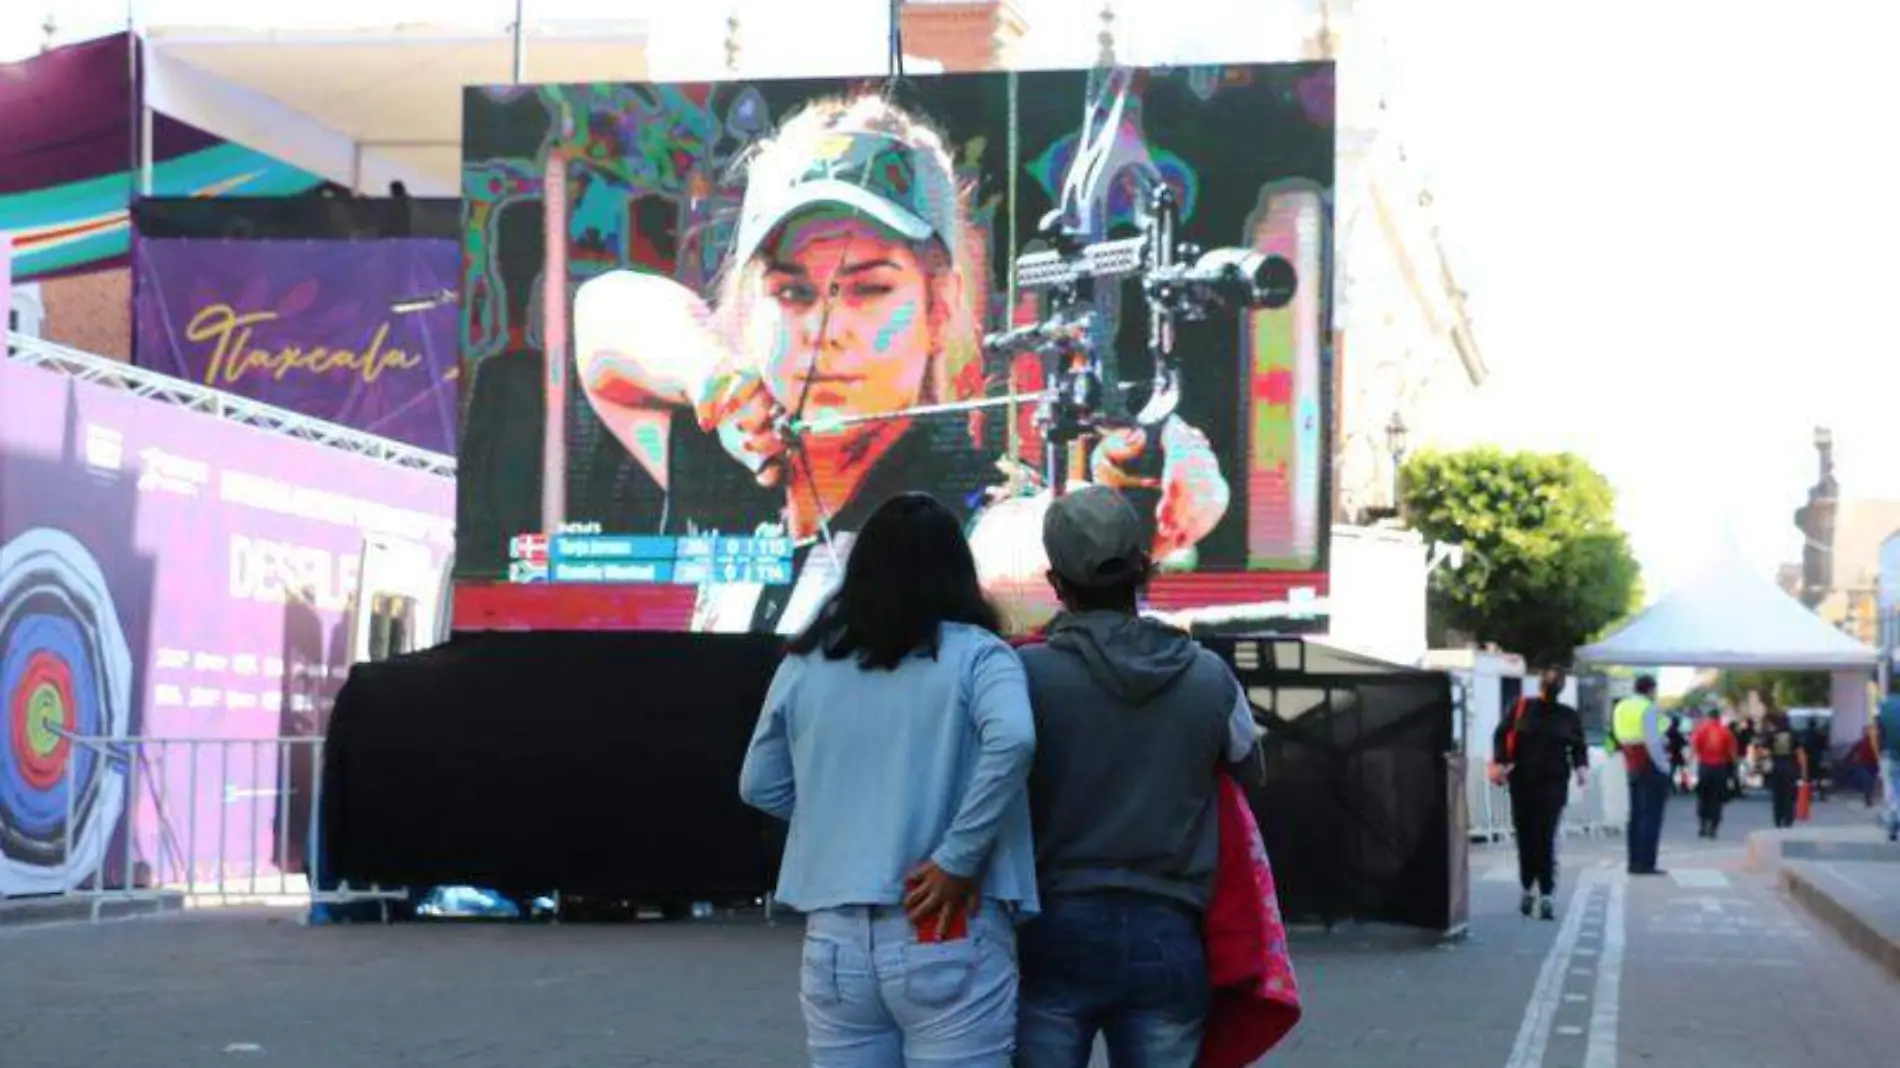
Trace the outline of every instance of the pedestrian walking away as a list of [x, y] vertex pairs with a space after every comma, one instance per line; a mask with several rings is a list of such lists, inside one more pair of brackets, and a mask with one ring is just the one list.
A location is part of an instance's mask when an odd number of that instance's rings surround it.
[[1740, 754], [1734, 734], [1722, 723], [1720, 708], [1710, 708], [1692, 733], [1691, 744], [1697, 763], [1695, 784], [1700, 837], [1713, 839], [1717, 836]]
[[1000, 636], [998, 614], [983, 598], [960, 522], [950, 510], [925, 494], [904, 494], [887, 501], [869, 516], [846, 562], [844, 577], [808, 629], [793, 639], [770, 687], [740, 773], [740, 795], [750, 805], [791, 823], [775, 895], [807, 918], [798, 987], [813, 1068], [903, 1068], [922, 1065], [1006, 1068], [1014, 1051], [1018, 988], [1014, 923], [1038, 908], [1026, 782], [1035, 748], [1033, 719], [1020, 659]]
[[1767, 699], [1767, 708], [1757, 740], [1757, 760], [1767, 765], [1766, 778], [1771, 793], [1774, 827], [1779, 828], [1792, 828], [1796, 821], [1797, 799], [1800, 785], [1808, 779], [1810, 767], [1808, 754], [1787, 714]]
[[1537, 696], [1521, 698], [1500, 722], [1493, 738], [1492, 782], [1509, 787], [1521, 887], [1520, 913], [1549, 921], [1555, 917], [1556, 861], [1557, 838], [1572, 776], [1580, 788], [1587, 782], [1588, 755], [1579, 712], [1559, 700], [1567, 676], [1563, 669], [1553, 666], [1541, 671]]
[[1106, 487], [1087, 487], [1058, 498], [1045, 516], [1043, 537], [1050, 564], [1049, 579], [1064, 607], [1042, 643], [1021, 648], [1039, 741], [1030, 784], [1042, 914], [1023, 929], [1018, 1068], [1078, 1068], [1087, 1064], [1098, 1035], [1105, 1039], [1111, 1064], [1155, 1068], [1193, 1068], [1201, 1060], [1212, 994], [1204, 925], [1219, 860], [1219, 772], [1226, 766], [1244, 778], [1258, 778], [1257, 733], [1250, 703], [1227, 665], [1183, 632], [1137, 615], [1138, 598], [1150, 573], [1149, 536], [1138, 513], [1120, 494]]
[[1641, 676], [1636, 679], [1634, 694], [1617, 703], [1613, 711], [1612, 737], [1623, 756], [1628, 773], [1630, 810], [1626, 831], [1628, 872], [1633, 875], [1660, 875], [1659, 856], [1660, 839], [1670, 788], [1660, 711], [1654, 698], [1656, 684], [1653, 676]]

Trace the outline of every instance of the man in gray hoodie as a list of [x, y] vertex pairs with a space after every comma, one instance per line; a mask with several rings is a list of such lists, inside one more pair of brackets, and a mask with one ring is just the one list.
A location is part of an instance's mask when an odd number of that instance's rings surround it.
[[1211, 895], [1218, 854], [1217, 774], [1223, 766], [1256, 767], [1257, 734], [1249, 703], [1228, 666], [1184, 633], [1137, 615], [1138, 598], [1151, 572], [1145, 527], [1132, 505], [1110, 488], [1084, 487], [1054, 501], [1042, 530], [1052, 584], [1066, 610], [1049, 627], [1046, 642], [1021, 649], [1039, 741], [1029, 785], [1042, 910], [1020, 935], [1019, 1068], [1071, 1068], [1088, 1063], [1097, 1034], [1105, 1036], [1113, 1063], [1165, 1068], [1193, 1068], [1198, 1058], [1211, 992], [1203, 940], [1203, 916]]

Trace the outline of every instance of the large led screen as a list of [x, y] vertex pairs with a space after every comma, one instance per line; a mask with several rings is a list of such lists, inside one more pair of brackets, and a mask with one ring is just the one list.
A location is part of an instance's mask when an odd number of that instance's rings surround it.
[[927, 490], [964, 515], [985, 582], [1019, 627], [1032, 627], [1050, 611], [1038, 529], [1050, 495], [1089, 481], [1120, 486], [1150, 519], [1160, 575], [1149, 594], [1156, 608], [1296, 602], [1324, 593], [1329, 490], [1334, 72], [1327, 64], [936, 76], [891, 82], [827, 80], [474, 88], [465, 97], [463, 384], [456, 570], [456, 627], [792, 632], [808, 620], [836, 577], [867, 512], [896, 491]]

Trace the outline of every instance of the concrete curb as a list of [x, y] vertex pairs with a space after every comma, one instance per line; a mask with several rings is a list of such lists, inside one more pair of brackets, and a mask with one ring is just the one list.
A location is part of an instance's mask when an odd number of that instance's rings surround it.
[[[61, 895], [49, 895], [44, 897], [32, 897], [0, 899], [0, 928], [93, 920], [93, 902], [90, 898]], [[184, 895], [178, 894], [153, 899], [127, 900], [105, 900], [100, 904], [98, 919], [114, 919], [132, 916], [161, 914], [182, 911], [185, 905]]]
[[1815, 917], [1842, 937], [1844, 941], [1900, 980], [1900, 942], [1874, 926], [1845, 904], [1818, 882], [1796, 868], [1783, 866], [1778, 873], [1781, 888]]

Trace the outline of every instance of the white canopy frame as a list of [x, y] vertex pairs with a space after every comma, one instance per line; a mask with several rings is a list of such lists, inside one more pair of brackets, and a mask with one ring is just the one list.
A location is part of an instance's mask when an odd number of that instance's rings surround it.
[[[834, 0], [838, 17], [817, 25], [781, 0], [743, 0], [681, 5], [655, 0], [621, 3], [580, 3], [576, 0], [513, 0], [510, 23], [417, 23], [361, 29], [286, 30], [165, 23], [133, 17], [129, 25], [140, 45], [135, 57], [144, 91], [140, 99], [141, 189], [149, 196], [152, 186], [152, 115], [165, 114], [358, 191], [375, 195], [400, 180], [411, 195], [452, 197], [461, 195], [462, 96], [467, 86], [882, 74], [889, 54], [882, 37], [892, 7], [887, 0]], [[909, 73], [939, 73], [942, 64], [906, 56]], [[577, 7], [613, 17], [573, 17]], [[840, 25], [856, 26], [847, 40], [836, 36]]]
[[1575, 652], [1578, 662], [1629, 667], [1686, 667], [1827, 672], [1832, 676], [1833, 742], [1837, 747], [1853, 743], [1865, 729], [1870, 679], [1881, 665], [1878, 650], [1832, 627], [1732, 553], [1725, 553], [1698, 577], [1652, 605], [1610, 635]]
[[519, 22], [508, 32], [413, 27], [357, 32], [292, 33], [183, 27], [149, 27], [141, 31], [143, 190], [151, 190], [151, 116], [159, 112], [282, 160], [359, 192], [378, 193], [399, 180], [413, 196], [460, 196], [461, 104], [465, 86], [519, 84], [531, 73], [543, 81], [578, 82], [645, 79], [648, 36], [643, 22], [574, 23], [522, 30]]

